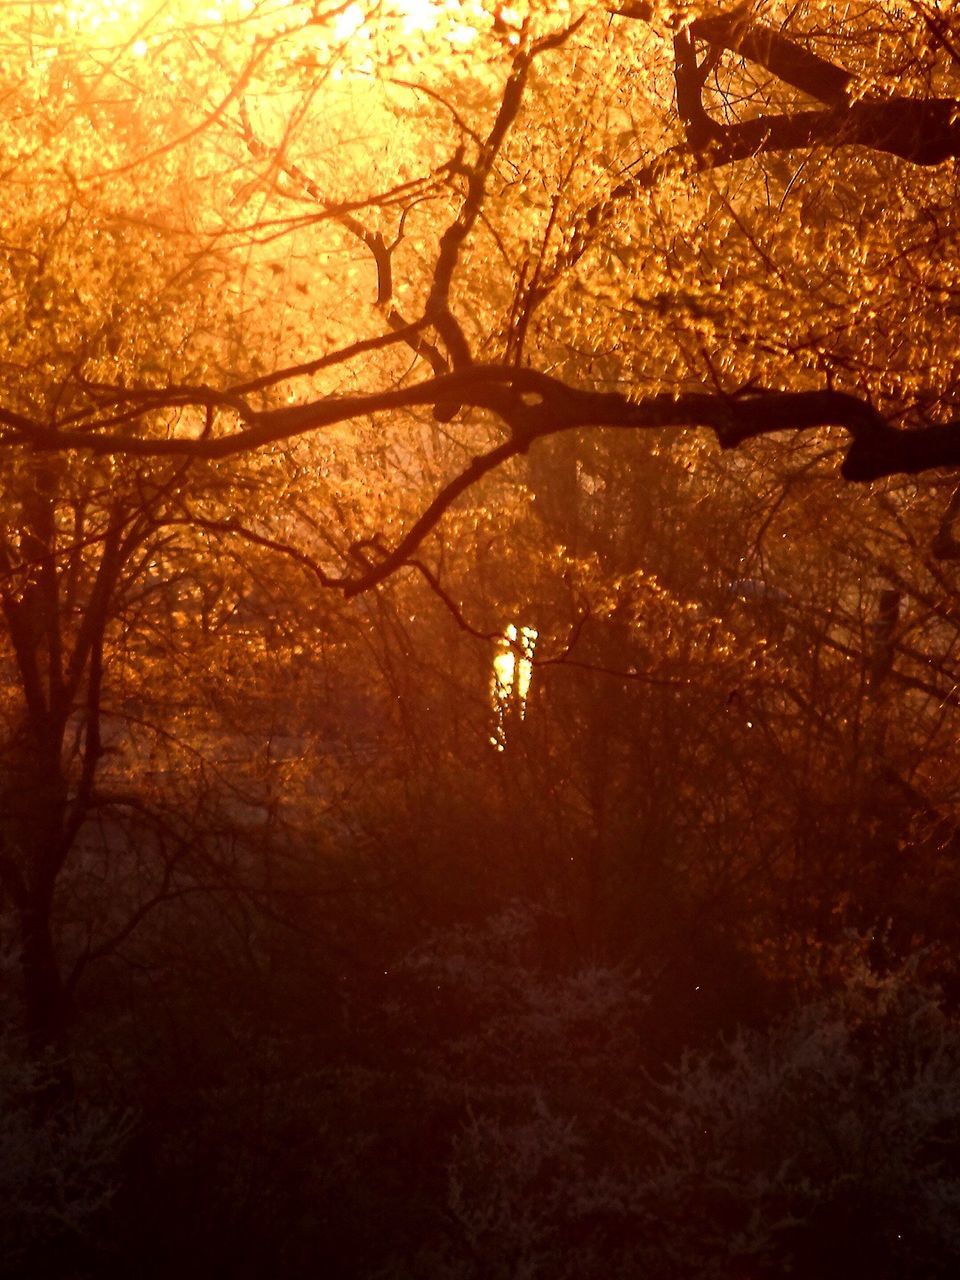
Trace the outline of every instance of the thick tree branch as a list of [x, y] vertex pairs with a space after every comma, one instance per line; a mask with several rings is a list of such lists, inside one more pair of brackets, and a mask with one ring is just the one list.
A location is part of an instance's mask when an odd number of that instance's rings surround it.
[[774, 28], [752, 21], [742, 8], [728, 14], [715, 14], [698, 19], [689, 28], [692, 38], [736, 54], [762, 67], [782, 82], [828, 105], [846, 104], [856, 76], [841, 67], [813, 53]]
[[[714, 13], [698, 18], [681, 33], [692, 43], [698, 40], [717, 49], [731, 52], [762, 67], [779, 80], [827, 105], [840, 105], [847, 102], [856, 78], [852, 73], [809, 50], [780, 30], [752, 20], [748, 5], [740, 4], [727, 13]], [[611, 11], [618, 16], [649, 22], [653, 16], [653, 8], [644, 0], [631, 0]]]
[[[960, 465], [960, 422], [907, 430], [891, 428], [866, 400], [845, 392], [756, 390], [740, 396], [713, 391], [659, 394], [635, 399], [618, 392], [596, 392], [573, 387], [549, 375], [511, 365], [479, 364], [405, 387], [349, 396], [332, 396], [300, 404], [259, 411], [247, 407], [242, 416], [248, 427], [215, 435], [156, 438], [113, 432], [63, 430], [34, 423], [19, 441], [39, 451], [72, 451], [103, 455], [150, 457], [173, 456], [211, 460], [240, 455], [356, 418], [455, 400], [494, 413], [509, 427], [515, 452], [523, 451], [537, 438], [564, 430], [593, 426], [641, 429], [708, 427], [714, 431], [722, 447], [734, 447], [757, 435], [834, 425], [846, 428], [853, 438], [843, 467], [846, 478], [861, 480]], [[145, 392], [142, 412], [190, 404], [189, 390], [178, 387], [168, 403], [161, 392]], [[196, 406], [215, 404], [221, 393], [202, 387], [193, 390]], [[230, 389], [222, 394], [223, 407], [234, 411], [243, 400]]]
[[[742, 6], [729, 13], [700, 18], [675, 39], [677, 108], [687, 136], [686, 145], [675, 147], [652, 160], [639, 165], [603, 199], [583, 212], [567, 246], [559, 255], [534, 304], [539, 304], [552, 291], [563, 272], [577, 263], [591, 245], [613, 208], [656, 186], [665, 174], [687, 167], [696, 172], [719, 168], [762, 154], [821, 146], [836, 147], [855, 146], [886, 153], [920, 166], [933, 166], [960, 155], [960, 99], [862, 98], [854, 102], [855, 75], [814, 54], [774, 29], [751, 21]], [[710, 119], [703, 105], [704, 65], [698, 65], [695, 52], [698, 39], [716, 50], [729, 50], [760, 65], [784, 83], [824, 103], [829, 110], [768, 114], [726, 125]], [[613, 10], [616, 15], [649, 21], [654, 11], [644, 0], [632, 0]]]
[[703, 149], [722, 129], [710, 117], [703, 105], [702, 96], [706, 79], [715, 65], [719, 54], [697, 63], [696, 43], [689, 29], [679, 32], [674, 40], [674, 55], [677, 110], [685, 129], [688, 145], [694, 150]]
[[[658, 394], [635, 400], [618, 392], [599, 392], [573, 387], [535, 370], [502, 365], [474, 365], [406, 387], [348, 397], [336, 397], [263, 411], [245, 410], [246, 428], [220, 435], [159, 439], [121, 434], [68, 431], [34, 425], [28, 440], [36, 450], [66, 450], [145, 457], [166, 456], [215, 460], [245, 453], [355, 418], [417, 407], [458, 403], [489, 411], [505, 425], [509, 435], [500, 444], [476, 457], [440, 489], [398, 543], [357, 572], [338, 579], [324, 574], [320, 579], [352, 596], [381, 582], [408, 561], [458, 498], [507, 460], [525, 452], [538, 439], [564, 431], [595, 427], [636, 430], [704, 427], [712, 430], [722, 448], [734, 448], [753, 438], [784, 431], [806, 431], [828, 426], [842, 427], [850, 437], [841, 470], [847, 480], [866, 481], [897, 474], [914, 474], [942, 467], [960, 467], [960, 422], [910, 429], [892, 428], [865, 399], [844, 392], [756, 390], [739, 396], [712, 391]], [[197, 388], [197, 399], [208, 408], [217, 394], [209, 388]], [[225, 405], [234, 410], [242, 398], [231, 390], [224, 394]], [[160, 407], [156, 392], [148, 394], [144, 411]], [[186, 392], [181, 388], [175, 392], [176, 405], [184, 405]], [[240, 532], [230, 521], [223, 531]]]
[[889, 154], [919, 166], [933, 166], [960, 155], [960, 102], [954, 99], [916, 100], [895, 98], [879, 100], [864, 100], [835, 109], [764, 116], [716, 128], [713, 141], [697, 157], [698, 169], [718, 168], [761, 153], [801, 149], [819, 145], [834, 147], [856, 146]]

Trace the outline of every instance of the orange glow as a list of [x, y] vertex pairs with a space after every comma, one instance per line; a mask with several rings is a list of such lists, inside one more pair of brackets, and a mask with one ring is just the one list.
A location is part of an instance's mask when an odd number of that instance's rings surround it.
[[498, 650], [493, 659], [492, 699], [496, 720], [495, 732], [491, 737], [491, 743], [499, 751], [503, 751], [506, 744], [506, 719], [512, 705], [522, 721], [525, 717], [527, 700], [533, 673], [533, 658], [539, 632], [532, 627], [509, 624], [498, 642]]
[[126, 46], [129, 53], [138, 58], [146, 58], [157, 38], [184, 23], [199, 27], [207, 27], [248, 18], [256, 12], [260, 0], [62, 0], [51, 9], [55, 19], [71, 33], [109, 47]]
[[63, 16], [71, 26], [89, 32], [113, 30], [120, 31], [181, 21], [186, 17], [198, 23], [216, 23], [248, 15], [254, 11], [257, 0], [175, 0], [171, 3], [159, 3], [155, 0], [64, 0], [53, 11]]
[[[198, 27], [210, 27], [253, 18], [261, 29], [288, 36], [302, 30], [309, 43], [329, 43], [345, 54], [347, 46], [354, 46], [349, 56], [349, 71], [370, 74], [381, 57], [373, 49], [378, 37], [386, 39], [428, 37], [440, 48], [446, 46], [450, 51], [465, 50], [497, 20], [509, 28], [519, 28], [524, 18], [518, 10], [478, 0], [391, 0], [383, 4], [354, 0], [343, 7], [331, 2], [329, 16], [305, 4], [291, 4], [285, 10], [259, 0], [62, 0], [51, 9], [58, 22], [70, 31], [114, 47], [125, 45], [132, 56], [144, 59], [162, 36], [185, 23]], [[513, 44], [519, 39], [514, 30], [509, 38]], [[356, 61], [361, 49], [362, 65]], [[339, 79], [347, 68], [340, 68]]]
[[353, 37], [369, 38], [371, 21], [375, 20], [379, 23], [393, 19], [404, 34], [433, 32], [442, 26], [443, 38], [454, 47], [465, 47], [474, 41], [485, 22], [484, 10], [481, 5], [461, 2], [457, 0], [395, 0], [388, 6], [369, 10], [356, 1], [334, 17], [331, 29], [335, 38], [343, 42]]

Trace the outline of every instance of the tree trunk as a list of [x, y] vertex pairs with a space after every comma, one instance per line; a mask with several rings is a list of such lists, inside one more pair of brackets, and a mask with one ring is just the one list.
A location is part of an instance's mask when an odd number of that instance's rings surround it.
[[21, 956], [23, 1031], [32, 1055], [63, 1054], [66, 1044], [68, 1002], [53, 937], [54, 890], [62, 863], [67, 787], [61, 763], [63, 723], [48, 717], [44, 723], [28, 722], [16, 736], [6, 761], [0, 829], [7, 867], [16, 869], [6, 876], [17, 913]]
[[30, 901], [22, 907], [19, 913], [23, 986], [24, 1028], [29, 1050], [34, 1057], [50, 1053], [62, 1056], [66, 1048], [68, 1016], [68, 999], [57, 959], [51, 930], [52, 900], [48, 894], [33, 894]]

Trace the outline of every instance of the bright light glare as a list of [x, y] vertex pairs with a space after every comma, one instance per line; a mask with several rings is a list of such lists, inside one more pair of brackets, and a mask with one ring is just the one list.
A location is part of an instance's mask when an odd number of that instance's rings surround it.
[[[255, 8], [257, 0], [174, 0], [166, 4], [161, 0], [62, 0], [53, 10], [73, 27], [85, 32], [120, 33], [141, 27], [148, 22], [161, 26], [169, 26], [186, 19], [195, 22], [212, 24], [246, 16]], [[131, 46], [135, 56], [143, 56], [147, 49], [147, 42], [139, 37]]]
[[513, 707], [522, 722], [526, 714], [526, 705], [533, 674], [533, 658], [539, 632], [534, 628], [526, 626], [518, 627], [511, 623], [506, 628], [502, 639], [498, 641], [498, 650], [493, 659], [493, 678], [491, 691], [496, 723], [491, 742], [498, 751], [503, 751], [506, 744], [508, 714]]
[[[130, 51], [139, 59], [149, 52], [147, 25], [153, 30], [171, 29], [184, 20], [210, 26], [247, 17], [257, 9], [258, 0], [60, 0], [53, 10], [73, 29], [117, 44], [131, 38]], [[385, 24], [407, 36], [436, 32], [450, 47], [462, 49], [471, 44], [488, 20], [483, 0], [386, 0], [378, 5], [366, 0], [355, 0], [331, 16], [325, 30], [327, 37], [342, 46], [354, 40], [371, 41], [375, 30]], [[508, 24], [515, 12], [508, 8], [501, 11]]]
[[352, 3], [333, 19], [332, 28], [334, 37], [341, 42], [354, 37], [369, 38], [370, 18], [387, 16], [397, 19], [403, 34], [424, 33], [434, 31], [440, 26], [441, 18], [446, 18], [448, 23], [443, 34], [449, 44], [462, 48], [474, 41], [479, 30], [471, 21], [470, 7], [456, 0], [393, 0], [387, 6], [371, 11], [358, 2]]
[[332, 26], [335, 38], [339, 40], [345, 40], [357, 33], [364, 24], [366, 16], [359, 4], [351, 4], [334, 18]]
[[431, 0], [399, 0], [395, 7], [402, 17], [404, 27], [408, 30], [418, 30], [425, 31], [433, 29], [436, 25], [438, 20], [438, 6]]

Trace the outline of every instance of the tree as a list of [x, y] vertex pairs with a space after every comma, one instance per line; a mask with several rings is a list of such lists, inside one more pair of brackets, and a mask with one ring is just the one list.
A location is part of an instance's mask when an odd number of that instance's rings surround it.
[[[58, 10], [9, 5], [5, 31], [3, 143], [17, 165], [4, 179], [6, 333], [0, 397], [5, 493], [4, 602], [9, 662], [4, 888], [19, 913], [35, 1043], [57, 1038], [64, 995], [49, 928], [57, 879], [95, 805], [105, 746], [100, 711], [115, 652], [148, 617], [129, 603], [145, 589], [175, 608], [176, 579], [209, 588], [212, 547], [279, 556], [315, 584], [350, 600], [412, 566], [459, 622], [469, 627], [469, 592], [447, 588], [469, 580], [477, 506], [533, 493], [576, 558], [590, 540], [576, 530], [613, 490], [617, 448], [585, 429], [653, 430], [678, 466], [710, 467], [688, 427], [710, 427], [722, 448], [744, 450], [728, 474], [822, 475], [837, 451], [849, 481], [924, 474], [960, 462], [960, 430], [953, 421], [956, 271], [952, 265], [955, 47], [951, 18], [928, 8], [836, 11], [828, 5], [718, 13], [550, 8], [239, 4], [198, 20], [187, 4], [134, 22], [78, 0]], [[954, 503], [933, 523], [935, 546], [951, 548]], [[456, 548], [443, 540], [456, 521], [468, 535]]]

